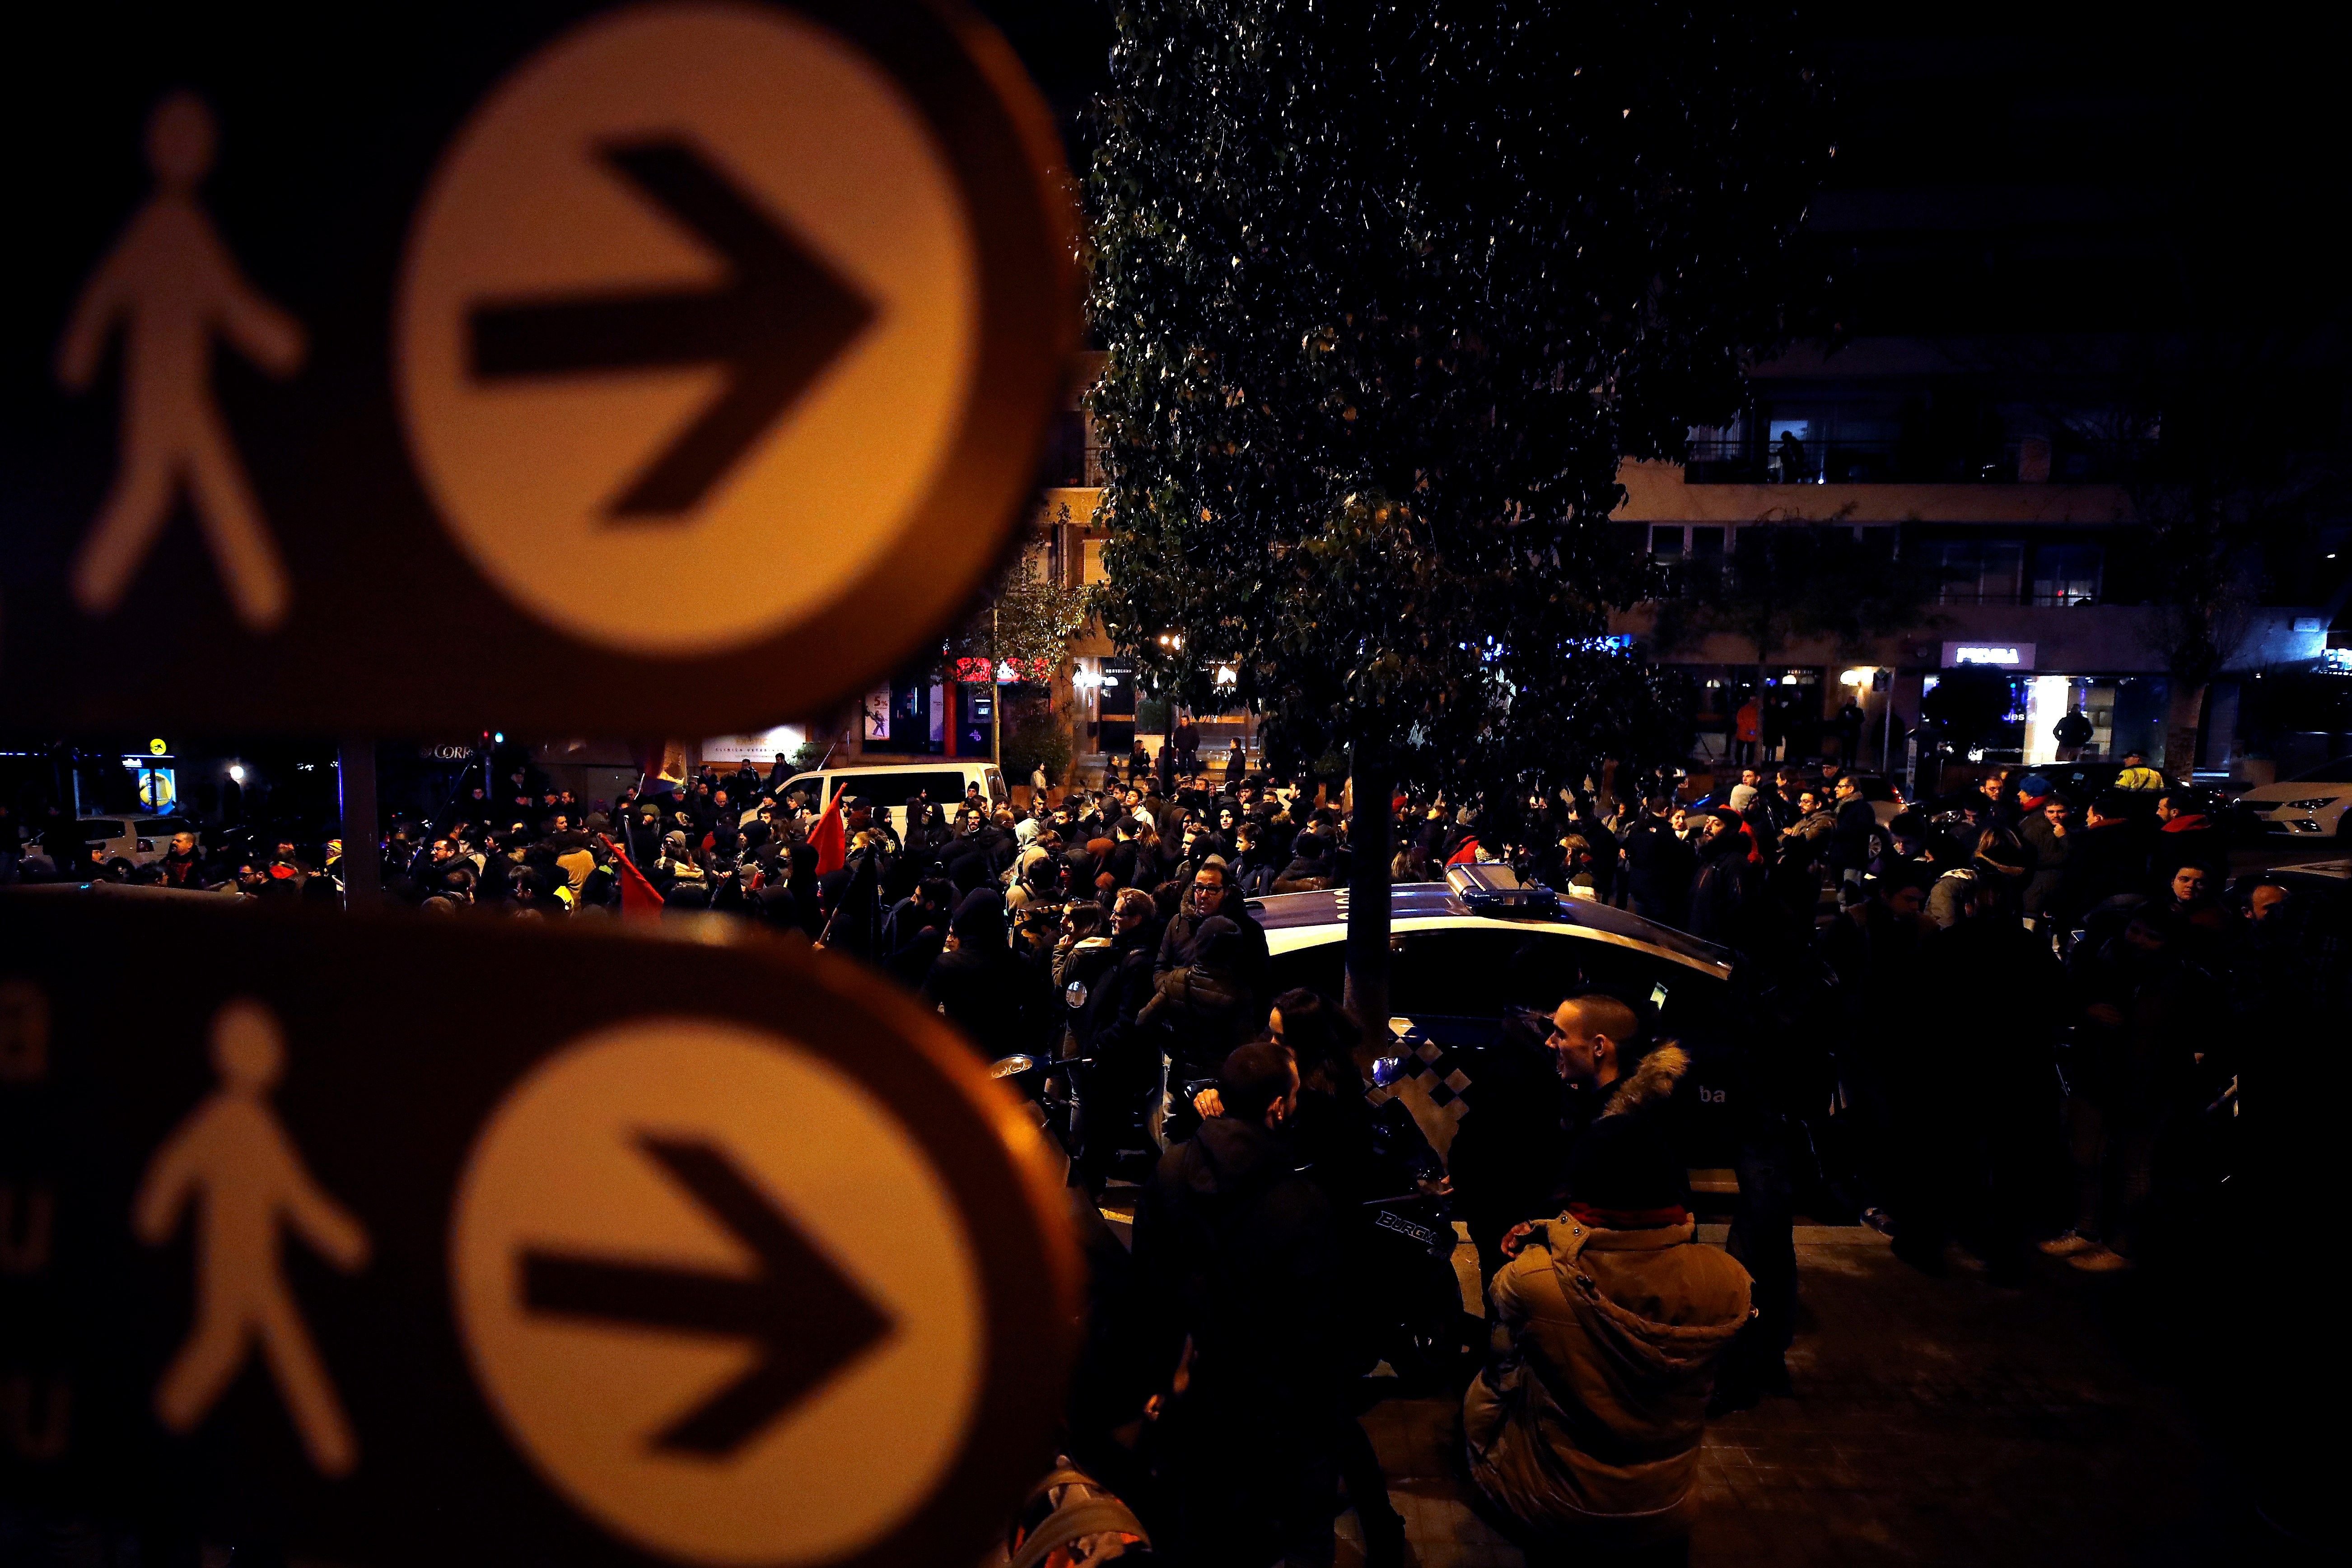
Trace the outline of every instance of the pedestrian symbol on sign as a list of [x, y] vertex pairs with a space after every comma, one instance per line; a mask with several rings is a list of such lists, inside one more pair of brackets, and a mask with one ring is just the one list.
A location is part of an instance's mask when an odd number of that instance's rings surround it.
[[283, 377], [299, 368], [306, 353], [302, 327], [247, 284], [194, 194], [214, 162], [215, 129], [211, 110], [194, 94], [180, 91], [159, 103], [147, 129], [147, 157], [158, 188], [81, 289], [58, 352], [57, 377], [70, 393], [88, 390], [113, 327], [121, 322], [125, 339], [121, 429], [115, 481], [72, 566], [75, 603], [94, 616], [113, 612], [159, 536], [184, 484], [239, 619], [252, 631], [269, 631], [283, 620], [292, 597], [284, 568], [210, 387], [211, 339], [218, 332], [269, 373]]
[[155, 1392], [156, 1414], [169, 1430], [193, 1432], [228, 1388], [257, 1343], [314, 1467], [330, 1477], [348, 1474], [357, 1464], [357, 1444], [281, 1269], [278, 1232], [286, 1226], [345, 1273], [362, 1268], [370, 1252], [366, 1232], [312, 1178], [265, 1099], [283, 1072], [285, 1054], [280, 1026], [265, 1006], [242, 999], [226, 1004], [213, 1020], [212, 1055], [222, 1086], [184, 1120], [152, 1156], [133, 1203], [133, 1231], [151, 1247], [168, 1241], [191, 1199], [199, 1204], [194, 1324]]

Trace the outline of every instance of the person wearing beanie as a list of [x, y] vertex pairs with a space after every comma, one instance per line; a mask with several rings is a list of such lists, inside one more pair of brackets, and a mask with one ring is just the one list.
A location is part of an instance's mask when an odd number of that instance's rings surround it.
[[1573, 1554], [1655, 1551], [1686, 1536], [1695, 1514], [1698, 1450], [1717, 1372], [1751, 1312], [1749, 1274], [1724, 1250], [1699, 1244], [1685, 1203], [1685, 1178], [1659, 1114], [1689, 1066], [1679, 1048], [1661, 1045], [1622, 1079], [1570, 1156], [1565, 1212], [1526, 1227], [1516, 1253], [1488, 1291], [1496, 1350], [1464, 1397], [1464, 1427], [1469, 1472], [1482, 1492], [1541, 1546]]

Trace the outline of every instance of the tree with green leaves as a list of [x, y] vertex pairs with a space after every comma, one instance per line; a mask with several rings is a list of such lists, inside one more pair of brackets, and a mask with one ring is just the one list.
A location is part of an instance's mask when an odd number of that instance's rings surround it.
[[1788, 241], [1828, 151], [1820, 87], [1794, 51], [1788, 13], [1647, 5], [1584, 8], [1529, 0], [1128, 0], [1117, 9], [1111, 86], [1097, 105], [1088, 177], [1092, 318], [1108, 357], [1090, 405], [1106, 450], [1107, 629], [1160, 691], [1200, 708], [1248, 704], [1297, 755], [1345, 757], [1356, 802], [1349, 942], [1349, 999], [1370, 1029], [1385, 1023], [1391, 790], [1405, 777], [1485, 786], [1589, 702], [1606, 606], [1643, 597], [1640, 565], [1605, 534], [1622, 457], [1680, 457], [1689, 425], [1721, 418], [1740, 402], [1742, 364], [1784, 334]]

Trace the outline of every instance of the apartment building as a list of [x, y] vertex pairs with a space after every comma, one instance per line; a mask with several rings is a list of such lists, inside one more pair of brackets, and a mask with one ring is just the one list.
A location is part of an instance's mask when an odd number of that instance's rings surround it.
[[1847, 646], [1801, 638], [1769, 654], [1732, 635], [1661, 642], [1659, 605], [1633, 607], [1612, 627], [1690, 669], [1700, 689], [1699, 746], [1719, 755], [1739, 737], [1739, 712], [1753, 701], [1768, 747], [1816, 752], [1858, 737], [1861, 762], [1900, 763], [1925, 691], [1959, 665], [1994, 667], [2011, 678], [2011, 712], [1979, 750], [1983, 762], [2052, 761], [2059, 719], [2082, 712], [2098, 757], [2139, 749], [2167, 771], [2226, 773], [2252, 750], [2286, 767], [2352, 749], [2337, 685], [2352, 686], [2344, 616], [2348, 546], [2342, 516], [2320, 513], [2276, 530], [2245, 568], [2248, 599], [2222, 618], [2221, 675], [2190, 687], [2174, 674], [2175, 620], [2139, 498], [2172, 399], [2226, 404], [2230, 387], [2183, 381], [2203, 332], [2227, 338], [2241, 365], [2286, 365], [2339, 401], [2340, 306], [2297, 272], [2317, 256], [2302, 228], [2315, 197], [2280, 155], [2306, 106], [2242, 96], [2232, 63], [2195, 58], [2196, 39], [2157, 25], [2123, 27], [2088, 14], [1974, 21], [1966, 33], [1932, 19], [1853, 28], [1824, 47], [1842, 109], [1840, 150], [1800, 241], [1801, 260], [1824, 283], [1811, 335], [1751, 374], [1744, 405], [1723, 426], [1692, 430], [1686, 463], [1626, 465], [1625, 535], [1670, 567], [1733, 553], [1743, 529], [1830, 521], [1941, 580], [1916, 624]]

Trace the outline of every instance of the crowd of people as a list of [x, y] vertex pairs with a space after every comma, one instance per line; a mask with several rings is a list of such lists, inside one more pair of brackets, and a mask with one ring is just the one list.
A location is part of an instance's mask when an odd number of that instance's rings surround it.
[[[2178, 1246], [2226, 1176], [2238, 1077], [2259, 1043], [2309, 1037], [2340, 977], [2315, 969], [2303, 893], [2263, 876], [2229, 887], [2225, 837], [2212, 800], [2138, 766], [2082, 800], [2019, 768], [1926, 801], [1835, 766], [1747, 768], [1726, 788], [1669, 770], [1503, 804], [1399, 790], [1390, 877], [1420, 881], [1477, 864], [1633, 912], [1729, 949], [1745, 1010], [1739, 1046], [1750, 1100], [1738, 1160], [1742, 1203], [1728, 1249], [1696, 1246], [1678, 1119], [1692, 1058], [1648, 1026], [1638, 998], [1581, 993], [1506, 1022], [1536, 1072], [1482, 1112], [1440, 1161], [1399, 1100], [1372, 1094], [1378, 1064], [1360, 1022], [1314, 990], [1278, 990], [1255, 899], [1348, 885], [1358, 819], [1344, 786], [1250, 775], [1238, 751], [1223, 772], [1172, 776], [1153, 758], [1097, 786], [881, 805], [849, 791], [824, 803], [791, 789], [783, 762], [584, 804], [522, 764], [430, 822], [393, 821], [379, 846], [383, 896], [439, 914], [474, 909], [544, 921], [664, 907], [715, 911], [776, 927], [871, 963], [929, 1002], [992, 1060], [1027, 1057], [1060, 1100], [1082, 1224], [1114, 1185], [1133, 1187], [1132, 1252], [1095, 1231], [1092, 1312], [1066, 1433], [1071, 1496], [1123, 1498], [1124, 1545], [1197, 1563], [1328, 1563], [1339, 1500], [1355, 1508], [1371, 1563], [1402, 1562], [1403, 1532], [1359, 1420], [1363, 1376], [1384, 1353], [1375, 1321], [1392, 1285], [1376, 1201], [1400, 1192], [1452, 1197], [1478, 1241], [1493, 1343], [1465, 1348], [1464, 1463], [1485, 1506], [1538, 1548], [1670, 1559], [1689, 1521], [1696, 1452], [1706, 1413], [1785, 1389], [1797, 1282], [1788, 1228], [1795, 1205], [1873, 1224], [1922, 1270], [1971, 1254], [1997, 1282], [2027, 1279], [2036, 1251], [2088, 1273], [2126, 1272]], [[341, 847], [214, 857], [186, 834], [138, 879], [261, 899], [335, 897]]]

